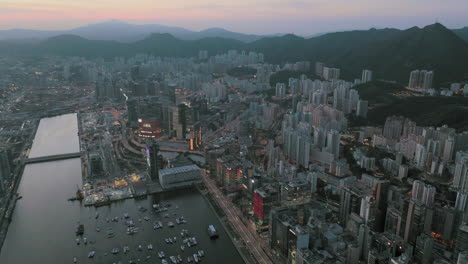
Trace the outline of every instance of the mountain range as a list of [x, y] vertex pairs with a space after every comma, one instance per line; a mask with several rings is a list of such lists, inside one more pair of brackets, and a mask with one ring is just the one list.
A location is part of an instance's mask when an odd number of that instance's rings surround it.
[[210, 37], [218, 37], [234, 39], [245, 42], [251, 42], [259, 39], [265, 36], [239, 33], [230, 31], [220, 28], [211, 28], [200, 31], [194, 31], [179, 27], [174, 27], [156, 24], [136, 25], [117, 20], [110, 20], [104, 22], [80, 27], [68, 30], [52, 31], [21, 29], [0, 30], [0, 40], [40, 39], [44, 39], [61, 35], [75, 35], [92, 40], [113, 40], [121, 42], [132, 42], [144, 39], [154, 33], [168, 33], [180, 39], [187, 40], [195, 40]]
[[116, 56], [129, 56], [139, 53], [147, 53], [159, 56], [196, 56], [199, 50], [207, 50], [210, 55], [222, 53], [230, 49], [263, 52], [267, 62], [274, 63], [293, 62], [303, 60], [314, 62], [319, 61], [323, 62], [328, 66], [341, 68], [343, 78], [349, 80], [360, 77], [362, 69], [372, 69], [376, 79], [395, 80], [403, 84], [407, 83], [410, 71], [417, 69], [434, 70], [434, 82], [437, 87], [441, 85], [445, 87], [451, 82], [468, 82], [468, 43], [459, 36], [464, 31], [455, 32], [438, 23], [421, 28], [413, 27], [405, 30], [393, 29], [372, 29], [330, 33], [311, 38], [305, 38], [289, 34], [281, 36], [264, 37], [254, 41], [246, 42], [236, 39], [217, 36], [215, 34], [205, 38], [189, 40], [184, 40], [167, 33], [155, 33], [141, 40], [125, 43], [112, 40], [91, 40], [78, 36], [69, 34], [52, 37], [38, 42], [16, 42], [0, 41], [0, 55], [52, 55], [98, 57], [110, 58]]

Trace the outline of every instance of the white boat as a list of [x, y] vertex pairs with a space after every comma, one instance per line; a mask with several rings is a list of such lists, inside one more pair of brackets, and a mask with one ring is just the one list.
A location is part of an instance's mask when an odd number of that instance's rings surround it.
[[124, 218], [126, 219], [130, 218], [129, 217], [128, 213], [124, 213]]
[[142, 246], [140, 245], [138, 245], [138, 250], [141, 251], [142, 250]]
[[111, 251], [112, 254], [118, 254], [120, 252], [119, 248], [113, 248]]
[[125, 255], [128, 251], [129, 253], [129, 249], [130, 250], [128, 246], [124, 246], [123, 248], [123, 252]]
[[79, 238], [75, 238], [77, 239], [75, 240], [78, 246], [80, 243], [80, 239]]
[[181, 263], [183, 260], [179, 254], [177, 257], [178, 263]]
[[99, 214], [100, 213], [96, 212], [95, 217], [95, 219], [98, 219], [99, 218]]
[[187, 256], [187, 262], [190, 263], [193, 261], [193, 258], [189, 256], [188, 258]]
[[148, 250], [152, 250], [153, 249], [153, 245], [151, 244], [150, 243], [147, 247]]
[[167, 260], [164, 259], [163, 258], [161, 263], [164, 264], [168, 264]]
[[177, 237], [173, 237], [174, 242], [178, 241], [177, 240]]
[[181, 245], [180, 248], [183, 252], [185, 249], [184, 245]]
[[200, 256], [203, 257], [205, 255], [204, 250], [200, 250], [198, 251]]
[[173, 241], [172, 238], [168, 238], [169, 243], [171, 243], [172, 245]]
[[73, 257], [73, 262], [76, 263], [77, 263], [77, 258], [75, 257]]
[[149, 221], [151, 219], [147, 216], [145, 216], [144, 219], [145, 221]]
[[160, 257], [161, 259], [165, 257], [165, 253], [162, 251], [158, 252], [159, 259]]
[[95, 254], [95, 251], [90, 251], [88, 254], [88, 258], [93, 258]]
[[87, 237], [83, 238], [83, 241], [86, 246], [87, 242], [87, 238], [85, 238]]
[[170, 227], [174, 227], [174, 223], [172, 222], [168, 222], [168, 226]]
[[198, 263], [199, 261], [198, 255], [197, 254], [193, 254], [193, 256], [195, 263]]

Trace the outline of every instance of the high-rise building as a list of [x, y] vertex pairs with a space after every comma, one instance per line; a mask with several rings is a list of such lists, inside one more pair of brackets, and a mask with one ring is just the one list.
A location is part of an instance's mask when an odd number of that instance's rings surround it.
[[318, 76], [322, 77], [323, 75], [324, 63], [320, 62], [316, 62], [315, 65], [315, 74]]
[[286, 95], [286, 85], [283, 83], [277, 83], [276, 86], [276, 96], [279, 97], [285, 97]]
[[393, 116], [387, 118], [385, 123], [384, 128], [383, 134], [385, 138], [390, 139], [399, 139], [402, 134], [403, 125], [405, 120], [403, 117]]
[[432, 88], [433, 79], [433, 75], [434, 75], [432, 71], [420, 70], [415, 70], [410, 73], [410, 75], [408, 87], [410, 88], [419, 89], [423, 89], [427, 90]]
[[363, 83], [370, 82], [372, 79], [372, 71], [366, 69], [364, 70], [363, 70], [362, 74], [361, 83]]
[[357, 104], [357, 108], [356, 115], [360, 117], [366, 118], [367, 117], [368, 107], [368, 101], [364, 100], [359, 100]]
[[152, 180], [157, 181], [159, 180], [159, 170], [162, 169], [163, 165], [162, 160], [163, 162], [162, 157], [159, 153], [159, 146], [156, 141], [152, 140], [148, 140], [146, 148], [147, 160], [149, 167], [149, 173]]
[[340, 69], [336, 68], [323, 67], [323, 77], [324, 79], [329, 81], [334, 80], [339, 80], [340, 78]]
[[199, 52], [199, 56], [198, 56], [200, 60], [203, 60], [208, 59], [208, 51], [206, 50], [200, 50]]
[[339, 149], [340, 143], [340, 134], [339, 132], [335, 130], [331, 130], [327, 135], [327, 146], [326, 148], [327, 152], [333, 154], [333, 155], [336, 161], [337, 160], [339, 156], [339, 152], [340, 148]]

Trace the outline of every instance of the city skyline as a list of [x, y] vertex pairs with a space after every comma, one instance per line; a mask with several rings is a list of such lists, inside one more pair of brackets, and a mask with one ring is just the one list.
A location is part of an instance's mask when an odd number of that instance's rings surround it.
[[121, 0], [117, 1], [103, 0], [96, 2], [85, 1], [66, 3], [55, 0], [40, 1], [36, 0], [9, 1], [0, 4], [0, 29], [15, 29], [20, 28], [42, 30], [64, 30], [115, 19], [134, 24], [157, 24], [181, 27], [196, 31], [214, 27], [220, 27], [233, 31], [254, 34], [292, 33], [300, 35], [311, 35], [325, 32], [386, 27], [403, 29], [415, 26], [424, 26], [438, 21], [450, 28], [460, 28], [468, 25], [468, 19], [463, 13], [464, 1], [460, 0], [451, 1], [449, 6], [434, 0], [409, 2], [400, 0], [390, 2], [361, 0], [353, 1], [352, 5], [341, 0], [325, 1], [268, 1], [264, 0], [256, 1], [254, 6], [249, 2], [243, 0], [233, 3], [225, 0], [219, 1], [205, 0], [194, 2], [174, 1], [168, 2], [141, 0], [137, 1]]

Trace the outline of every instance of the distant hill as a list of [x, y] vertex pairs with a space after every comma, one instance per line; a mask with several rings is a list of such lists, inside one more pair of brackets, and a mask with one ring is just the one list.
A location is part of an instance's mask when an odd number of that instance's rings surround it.
[[306, 39], [291, 35], [273, 38], [265, 38], [254, 42], [249, 45], [252, 49], [263, 52], [267, 61], [278, 63], [288, 61], [308, 60], [312, 62], [319, 61], [323, 62], [327, 65], [341, 68], [342, 77], [346, 79], [360, 78], [361, 70], [367, 68], [374, 71], [374, 76], [397, 81], [404, 83], [408, 81], [410, 71], [417, 69], [435, 70], [435, 84], [439, 84], [452, 81], [461, 81], [466, 80], [468, 73], [468, 64], [464, 62], [468, 60], [468, 44], [461, 39], [451, 31], [440, 24], [434, 24], [421, 28], [414, 27], [406, 30], [388, 29], [373, 29], [365, 31], [355, 31], [331, 33], [310, 39]]
[[221, 28], [212, 28], [204, 30], [198, 32], [179, 27], [172, 27], [163, 25], [155, 24], [136, 25], [117, 20], [110, 20], [104, 22], [80, 27], [69, 30], [55, 31], [48, 31], [21, 29], [0, 30], [0, 40], [23, 39], [44, 39], [61, 35], [75, 35], [92, 40], [113, 40], [123, 42], [135, 42], [146, 38], [155, 33], [168, 33], [178, 38], [185, 40], [196, 40], [209, 37], [217, 37], [234, 39], [245, 42], [249, 42], [257, 40], [264, 36], [238, 33], [229, 31]]
[[384, 124], [386, 117], [394, 115], [399, 115], [407, 117], [415, 121], [418, 125], [425, 126], [438, 126], [447, 125], [460, 131], [464, 131], [468, 130], [468, 120], [466, 117], [468, 114], [468, 98], [460, 97], [411, 97], [403, 99], [397, 99], [390, 104], [378, 106], [368, 113], [368, 120], [370, 124], [379, 125]]
[[461, 38], [464, 39], [467, 43], [468, 41], [468, 27], [463, 27], [465, 28], [457, 29], [453, 29], [452, 31]]
[[403, 86], [397, 83], [391, 83], [379, 81], [373, 81], [367, 83], [361, 84], [354, 87], [354, 89], [358, 90], [361, 99], [368, 100], [370, 105], [377, 104], [387, 104], [393, 102], [396, 98], [392, 95], [405, 90]]
[[[275, 37], [267, 37], [248, 43], [238, 40], [220, 37], [211, 37], [193, 40], [183, 40], [166, 33], [157, 33], [135, 42], [127, 43], [105, 40], [90, 40], [80, 37], [67, 35], [54, 37], [38, 43], [26, 43], [16, 44], [9, 42], [0, 42], [0, 54], [39, 55], [43, 54], [97, 57], [129, 56], [139, 53], [148, 53], [159, 56], [196, 56], [199, 50], [207, 50], [210, 55], [221, 53], [231, 49], [263, 52], [267, 62], [276, 63], [293, 62], [303, 60], [313, 62], [320, 61], [329, 66], [341, 68], [342, 78], [349, 80], [360, 77], [362, 69], [371, 69], [374, 73], [374, 77], [397, 81], [404, 84], [408, 82], [409, 72], [415, 69], [435, 70], [435, 87], [457, 81], [468, 83], [468, 44], [450, 30], [438, 23], [421, 28], [415, 27], [406, 30], [388, 29], [377, 29], [331, 33], [308, 39], [289, 34]], [[214, 35], [221, 34], [221, 29], [213, 29], [203, 34]]]

